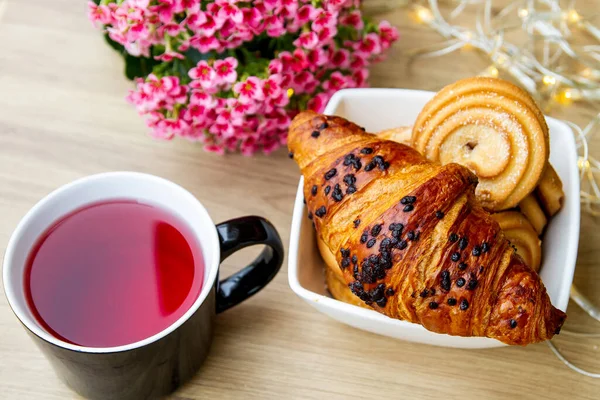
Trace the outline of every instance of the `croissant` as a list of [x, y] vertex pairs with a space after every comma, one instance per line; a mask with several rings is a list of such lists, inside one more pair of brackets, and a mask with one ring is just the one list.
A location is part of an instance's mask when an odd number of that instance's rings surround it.
[[318, 236], [335, 256], [345, 282], [361, 301], [387, 316], [420, 324], [430, 331], [462, 336], [484, 336], [497, 339], [505, 343], [522, 345], [547, 340], [559, 332], [567, 315], [552, 306], [546, 290], [537, 273], [527, 267], [506, 240], [499, 226], [479, 204], [473, 195], [478, 180], [467, 168], [451, 163], [442, 166], [428, 161], [412, 148], [365, 133], [364, 129], [342, 118], [322, 115], [308, 111], [296, 116], [291, 124], [288, 139], [289, 152], [299, 166], [305, 179], [304, 193], [309, 215], [313, 221]]

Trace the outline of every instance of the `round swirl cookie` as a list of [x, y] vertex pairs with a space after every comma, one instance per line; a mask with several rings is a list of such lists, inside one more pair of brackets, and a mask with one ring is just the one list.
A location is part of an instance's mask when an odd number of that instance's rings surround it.
[[466, 166], [478, 176], [479, 183], [476, 189], [476, 195], [481, 204], [490, 211], [500, 211], [515, 207], [535, 189], [548, 162], [549, 152], [548, 128], [543, 115], [534, 101], [526, 92], [509, 82], [492, 78], [477, 77], [461, 80], [444, 88], [428, 102], [419, 115], [413, 128], [411, 143], [414, 148], [430, 160], [446, 164], [454, 162]]

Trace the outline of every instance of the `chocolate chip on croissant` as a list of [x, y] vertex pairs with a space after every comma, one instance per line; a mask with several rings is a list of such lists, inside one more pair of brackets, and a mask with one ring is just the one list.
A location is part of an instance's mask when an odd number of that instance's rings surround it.
[[358, 126], [342, 118], [303, 112], [292, 121], [288, 138], [288, 145], [305, 178], [304, 195], [319, 237], [335, 256], [346, 284], [361, 301], [387, 316], [420, 324], [430, 331], [462, 336], [487, 336], [509, 344], [526, 344], [547, 340], [559, 331], [566, 317], [563, 312], [553, 307], [539, 276], [524, 264], [505, 238], [499, 226], [479, 204], [473, 195], [478, 179], [466, 168], [452, 163], [442, 166], [428, 161], [412, 148], [367, 134]]

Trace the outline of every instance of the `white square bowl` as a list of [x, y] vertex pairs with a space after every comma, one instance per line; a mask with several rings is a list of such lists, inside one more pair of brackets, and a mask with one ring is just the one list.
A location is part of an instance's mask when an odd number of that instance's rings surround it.
[[[309, 304], [338, 321], [363, 330], [399, 339], [434, 345], [461, 348], [491, 348], [505, 345], [494, 339], [475, 337], [460, 337], [430, 332], [418, 324], [392, 319], [377, 312], [355, 306], [333, 299], [325, 287], [324, 264], [317, 247], [315, 233], [309, 220], [303, 200], [303, 177], [299, 184], [294, 208], [289, 251], [288, 279], [292, 290]], [[550, 222], [543, 237], [541, 276], [552, 302], [558, 308], [566, 312], [575, 266], [578, 246], [580, 219], [579, 184], [575, 138], [571, 129], [559, 120], [547, 117], [550, 133], [551, 162], [563, 182], [565, 197], [563, 208]], [[343, 117], [365, 127], [369, 133], [400, 126], [412, 125], [422, 108], [433, 96], [433, 92], [398, 89], [348, 89], [337, 92], [330, 101], [324, 113]]]

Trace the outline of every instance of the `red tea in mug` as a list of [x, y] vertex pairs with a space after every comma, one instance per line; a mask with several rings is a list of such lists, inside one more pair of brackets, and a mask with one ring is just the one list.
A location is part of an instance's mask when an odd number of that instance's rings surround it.
[[142, 340], [160, 332], [180, 318], [191, 306], [199, 296], [204, 278], [204, 264], [200, 246], [188, 225], [173, 214], [161, 208], [131, 201], [110, 201], [90, 205], [74, 212], [56, 222], [41, 236], [29, 255], [25, 272], [25, 291], [30, 308], [38, 321], [47, 331], [59, 339], [78, 345], [89, 347], [110, 347], [124, 345]]

